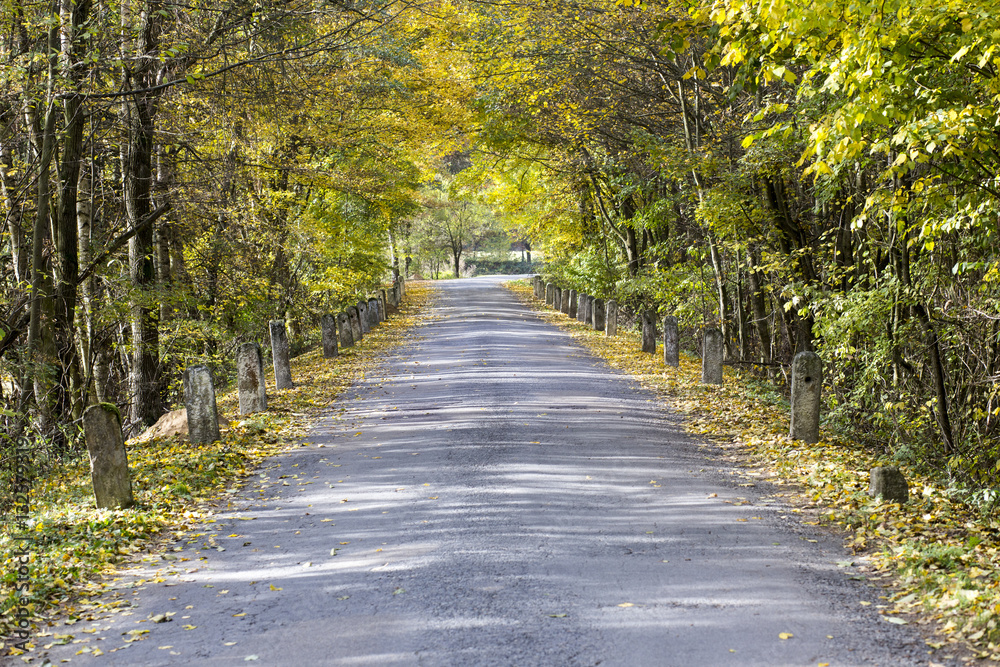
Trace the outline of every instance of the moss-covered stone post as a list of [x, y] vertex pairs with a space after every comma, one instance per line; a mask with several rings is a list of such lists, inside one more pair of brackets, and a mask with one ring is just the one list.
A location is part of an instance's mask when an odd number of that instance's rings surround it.
[[819, 442], [819, 430], [820, 402], [823, 372], [821, 359], [815, 352], [803, 351], [793, 356], [792, 369], [790, 434], [792, 439], [802, 440], [807, 443]]
[[648, 310], [641, 313], [641, 349], [643, 353], [656, 354], [656, 329], [654, 316], [653, 312]]
[[321, 335], [324, 358], [334, 358], [338, 356], [338, 338], [336, 317], [332, 314], [327, 313], [322, 316], [321, 321]]
[[192, 444], [205, 444], [221, 440], [213, 375], [210, 368], [204, 365], [197, 365], [185, 369], [183, 380], [189, 439]]
[[596, 331], [603, 331], [605, 328], [605, 320], [606, 316], [605, 309], [605, 302], [599, 298], [594, 298], [591, 316], [591, 324]]
[[663, 319], [664, 364], [678, 368], [679, 364], [679, 338], [678, 321], [676, 317], [672, 316], [668, 316]]
[[337, 315], [337, 321], [341, 347], [349, 347], [353, 346], [354, 342], [353, 332], [350, 320], [346, 312], [342, 312]]
[[705, 330], [703, 338], [702, 371], [702, 384], [723, 384], [723, 339], [721, 330], [712, 328]]
[[290, 369], [290, 358], [289, 345], [284, 320], [271, 320], [269, 326], [272, 358], [276, 389], [286, 389], [294, 387]]
[[614, 300], [609, 300], [606, 304], [606, 318], [605, 332], [607, 337], [613, 337], [617, 335], [618, 321], [618, 303]]
[[265, 411], [267, 410], [265, 380], [262, 351], [259, 345], [255, 341], [242, 344], [238, 349], [236, 361], [239, 410], [241, 415]]
[[89, 455], [91, 476], [97, 508], [115, 509], [131, 507], [134, 502], [122, 429], [121, 417], [117, 407], [109, 403], [101, 403], [90, 407], [85, 412], [83, 418], [85, 437]]

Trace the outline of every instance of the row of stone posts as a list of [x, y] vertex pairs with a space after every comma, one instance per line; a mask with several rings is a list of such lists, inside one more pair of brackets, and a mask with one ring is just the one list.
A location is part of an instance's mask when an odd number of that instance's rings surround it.
[[606, 303], [601, 299], [569, 289], [563, 289], [552, 283], [545, 283], [540, 276], [535, 276], [532, 280], [534, 296], [548, 305], [572, 318], [584, 323], [588, 324], [598, 331], [604, 331], [606, 335], [612, 337], [617, 335], [618, 309], [616, 302], [612, 300]]
[[[819, 442], [820, 393], [822, 384], [822, 360], [814, 352], [800, 352], [793, 359], [792, 372], [790, 434], [792, 438], [811, 443]], [[618, 307], [614, 301], [604, 302], [600, 299], [584, 294], [577, 295], [576, 290], [564, 290], [551, 283], [545, 283], [539, 275], [532, 279], [534, 295], [548, 305], [582, 322], [589, 323], [597, 330], [605, 329], [607, 337], [617, 334]], [[710, 328], [703, 331], [702, 352], [702, 383], [723, 385], [724, 343], [720, 329]], [[662, 321], [664, 364], [674, 367], [679, 367], [679, 325], [676, 316], [666, 316]], [[640, 312], [641, 348], [644, 353], [655, 354], [657, 343], [655, 314], [651, 311]]]
[[[99, 508], [126, 508], [134, 504], [120, 414], [115, 405], [103, 403], [89, 407], [84, 413], [84, 426], [96, 503]], [[324, 358], [333, 358], [339, 355], [338, 347], [349, 347], [362, 340], [363, 336], [398, 310], [405, 290], [404, 282], [398, 276], [391, 289], [381, 289], [378, 296], [362, 301], [337, 314], [324, 314], [321, 319], [322, 343]], [[189, 439], [192, 444], [211, 443], [221, 438], [213, 373], [207, 365], [195, 365], [185, 369], [183, 380]], [[236, 353], [237, 387], [240, 415], [267, 411], [263, 354], [259, 343], [249, 342], [239, 346]], [[269, 323], [269, 330], [276, 389], [293, 388], [287, 331], [284, 320], [274, 320]]]

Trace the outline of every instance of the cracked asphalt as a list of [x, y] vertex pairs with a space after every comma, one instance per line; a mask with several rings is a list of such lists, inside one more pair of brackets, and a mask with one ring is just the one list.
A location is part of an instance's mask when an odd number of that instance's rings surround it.
[[652, 395], [578, 346], [565, 334], [524, 307], [494, 278], [445, 281], [420, 339], [401, 349], [350, 390], [308, 439], [312, 444], [271, 460], [196, 539], [176, 543], [164, 561], [133, 570], [122, 581], [131, 606], [124, 613], [51, 630], [74, 641], [42, 651], [55, 665], [647, 665], [682, 666], [928, 665], [927, 647], [915, 628], [887, 623], [878, 613], [880, 589], [860, 578], [837, 536], [807, 526], [762, 484], [753, 486], [712, 447], [685, 435], [677, 418], [658, 407]]

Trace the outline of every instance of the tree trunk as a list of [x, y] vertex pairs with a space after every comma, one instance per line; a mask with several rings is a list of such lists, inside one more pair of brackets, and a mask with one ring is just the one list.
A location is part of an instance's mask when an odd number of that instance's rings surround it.
[[[129, 271], [133, 292], [131, 305], [133, 354], [130, 381], [131, 417], [140, 427], [152, 425], [162, 414], [159, 380], [159, 337], [157, 313], [152, 307], [152, 291], [156, 283], [154, 260], [154, 225], [139, 226], [152, 212], [152, 166], [154, 138], [154, 119], [156, 111], [156, 92], [149, 92], [156, 79], [153, 65], [158, 48], [159, 33], [157, 24], [159, 2], [152, 0], [141, 7], [138, 18], [138, 36], [135, 51], [143, 60], [134, 72], [125, 72], [125, 89], [134, 91], [121, 105], [126, 134], [122, 149], [122, 166], [125, 206], [128, 223], [138, 232], [129, 240]], [[123, 11], [123, 23], [128, 19]]]

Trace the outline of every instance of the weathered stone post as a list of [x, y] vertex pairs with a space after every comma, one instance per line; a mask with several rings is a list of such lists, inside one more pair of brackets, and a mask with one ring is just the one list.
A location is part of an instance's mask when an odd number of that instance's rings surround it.
[[373, 329], [375, 327], [382, 322], [381, 314], [379, 310], [379, 300], [376, 298], [369, 298], [367, 305], [368, 311], [370, 315], [370, 324]]
[[870, 470], [870, 483], [868, 494], [873, 497], [880, 497], [884, 500], [892, 502], [904, 503], [908, 502], [908, 483], [901, 471], [895, 467], [876, 467]]
[[263, 359], [260, 346], [255, 342], [243, 343], [238, 349], [236, 361], [239, 410], [241, 415], [257, 412], [266, 411], [266, 392]]
[[578, 295], [576, 291], [572, 289], [569, 291], [568, 302], [567, 315], [572, 318], [576, 318], [578, 311]]
[[594, 296], [587, 294], [584, 301], [584, 312], [582, 320], [583, 324], [590, 324], [592, 321], [592, 317], [594, 302]]
[[790, 435], [792, 439], [802, 440], [808, 443], [819, 442], [819, 429], [820, 401], [823, 371], [821, 358], [814, 352], [804, 351], [795, 355], [792, 364], [791, 411]]
[[362, 334], [366, 334], [370, 333], [370, 320], [366, 301], [358, 301], [357, 307]]
[[563, 290], [558, 286], [554, 288], [553, 307], [557, 311], [561, 309], [563, 295], [562, 294]]
[[554, 302], [555, 295], [554, 294], [555, 290], [555, 286], [551, 283], [547, 283], [545, 290], [545, 304], [550, 307]]
[[617, 335], [618, 321], [618, 303], [614, 300], [609, 300], [606, 304], [606, 329], [605, 327], [606, 336], [613, 337]]
[[720, 330], [712, 328], [705, 330], [703, 338], [702, 371], [702, 383], [709, 384], [723, 384], [723, 338]]
[[562, 296], [560, 304], [560, 311], [565, 314], [569, 316], [572, 290], [568, 289], [562, 289]]
[[395, 286], [387, 291], [387, 304], [392, 314], [398, 313], [399, 303], [395, 288]]
[[544, 288], [541, 276], [537, 275], [533, 278], [534, 297], [541, 300], [544, 296], [543, 290]]
[[586, 295], [581, 292], [578, 295], [577, 313], [576, 318], [578, 321], [583, 322], [586, 309]]
[[322, 316], [321, 321], [321, 331], [324, 358], [333, 358], [338, 356], [337, 325], [335, 316], [328, 313]]
[[361, 343], [363, 336], [363, 334], [359, 318], [359, 312], [357, 306], [349, 306], [346, 311], [350, 322], [354, 343]]
[[388, 298], [386, 289], [380, 289], [379, 293], [380, 305], [381, 312], [383, 321], [389, 320], [389, 315], [390, 315], [388, 306], [389, 306]]
[[397, 277], [394, 282], [390, 293], [394, 309], [398, 310], [402, 302], [401, 281], [399, 277]]
[[85, 412], [83, 418], [86, 442], [89, 454], [91, 475], [97, 507], [114, 509], [130, 507], [134, 504], [120, 414], [115, 406], [109, 403], [102, 403], [89, 407]]
[[183, 380], [186, 411], [189, 439], [192, 444], [201, 444], [215, 442], [221, 438], [213, 376], [209, 367], [205, 365], [197, 365], [185, 369]]
[[605, 304], [603, 300], [596, 297], [593, 302], [592, 317], [591, 321], [593, 328], [597, 331], [603, 331], [605, 328]]
[[663, 319], [663, 332], [664, 360], [665, 364], [675, 367], [679, 367], [679, 340], [678, 321], [676, 317], [672, 316], [668, 316]]
[[644, 310], [641, 314], [641, 348], [642, 352], [650, 354], [655, 354], [656, 350], [656, 330], [654, 316], [653, 312]]
[[354, 342], [353, 332], [350, 319], [346, 312], [342, 312], [337, 315], [337, 321], [340, 339], [340, 343], [342, 347], [349, 347], [353, 346]]
[[273, 365], [275, 376], [276, 389], [287, 389], [293, 386], [290, 368], [289, 351], [289, 345], [284, 320], [272, 320], [269, 325]]

